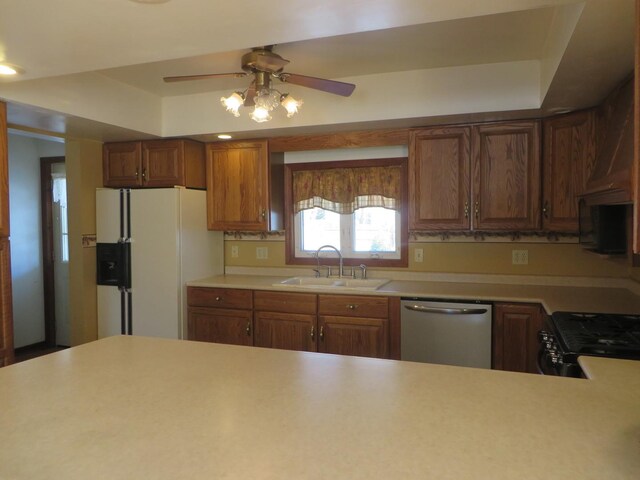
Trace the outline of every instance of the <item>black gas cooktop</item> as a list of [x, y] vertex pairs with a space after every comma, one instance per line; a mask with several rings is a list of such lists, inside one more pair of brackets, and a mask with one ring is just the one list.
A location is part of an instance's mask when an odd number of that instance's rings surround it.
[[606, 356], [608, 357], [640, 359], [640, 315], [608, 314], [576, 313], [570, 312], [555, 312], [551, 318], [554, 332], [560, 344], [559, 349], [566, 354]]

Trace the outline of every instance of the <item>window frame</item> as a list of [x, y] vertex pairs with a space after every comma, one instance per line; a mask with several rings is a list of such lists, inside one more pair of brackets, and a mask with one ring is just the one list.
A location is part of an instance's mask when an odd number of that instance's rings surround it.
[[400, 258], [343, 258], [344, 265], [359, 265], [364, 262], [369, 267], [408, 267], [408, 189], [407, 170], [408, 160], [406, 156], [398, 158], [391, 158], [339, 161], [284, 164], [284, 170], [285, 210], [284, 214], [285, 226], [285, 264], [290, 265], [316, 265], [317, 261], [312, 257], [296, 257], [296, 222], [293, 205], [292, 185], [294, 172], [302, 170], [320, 170], [325, 169], [388, 166], [396, 165], [401, 167], [401, 186], [399, 244]]

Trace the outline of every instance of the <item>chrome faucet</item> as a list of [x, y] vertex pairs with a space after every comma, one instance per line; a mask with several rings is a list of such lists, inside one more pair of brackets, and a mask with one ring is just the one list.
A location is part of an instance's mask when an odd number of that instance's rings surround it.
[[[318, 272], [319, 274], [320, 263], [320, 259], [319, 255], [320, 251], [327, 248], [332, 249], [336, 252], [339, 258], [339, 277], [342, 278], [343, 276], [343, 258], [340, 251], [335, 247], [331, 245], [324, 245], [319, 247], [315, 253], [315, 256], [317, 260], [318, 266]], [[329, 268], [328, 275], [326, 276], [330, 276], [330, 266]]]

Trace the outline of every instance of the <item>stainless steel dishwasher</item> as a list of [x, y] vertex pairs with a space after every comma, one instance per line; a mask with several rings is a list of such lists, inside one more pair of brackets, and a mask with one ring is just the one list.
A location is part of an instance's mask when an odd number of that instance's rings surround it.
[[491, 348], [492, 308], [491, 304], [442, 302], [423, 299], [403, 299], [401, 303], [401, 360], [484, 368], [491, 368]]

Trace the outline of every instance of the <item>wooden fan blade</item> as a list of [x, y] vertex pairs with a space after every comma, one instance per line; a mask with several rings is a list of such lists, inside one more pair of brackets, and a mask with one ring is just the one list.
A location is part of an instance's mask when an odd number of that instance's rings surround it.
[[356, 86], [353, 84], [331, 80], [289, 73], [281, 73], [278, 77], [281, 81], [323, 91], [330, 93], [347, 97], [351, 95]]
[[250, 107], [255, 105], [254, 96], [255, 98], [256, 92], [256, 85], [254, 80], [250, 85], [246, 93], [245, 94], [244, 106], [246, 107]]
[[174, 82], [195, 80], [215, 78], [233, 77], [238, 78], [246, 77], [247, 73], [245, 72], [235, 72], [233, 73], [229, 73], [207, 74], [198, 75], [176, 76], [165, 77], [162, 79], [166, 82]]

